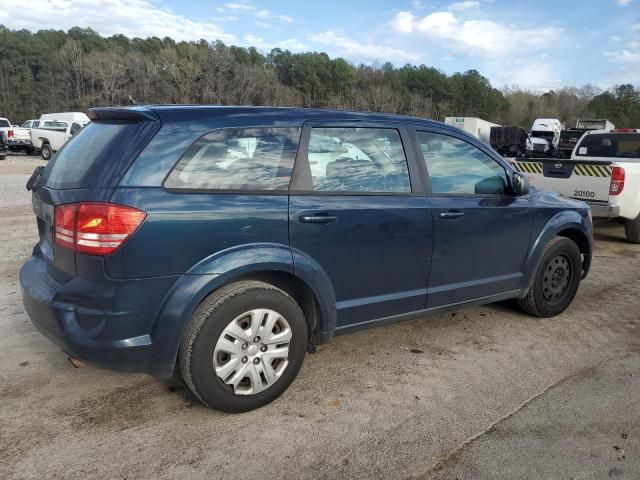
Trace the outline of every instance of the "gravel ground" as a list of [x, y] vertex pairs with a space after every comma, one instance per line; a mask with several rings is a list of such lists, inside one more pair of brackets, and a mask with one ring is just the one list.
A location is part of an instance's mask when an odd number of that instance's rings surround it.
[[36, 228], [24, 184], [38, 160], [17, 156], [0, 163], [0, 431], [0, 479], [56, 478], [266, 478], [461, 478], [640, 478], [640, 246], [625, 243], [621, 226], [611, 222], [599, 223], [593, 268], [569, 311], [554, 319], [535, 319], [522, 314], [507, 303], [473, 308], [339, 337], [307, 357], [299, 377], [281, 398], [261, 410], [239, 415], [224, 414], [201, 407], [184, 388], [145, 375], [116, 373], [91, 366], [74, 370], [59, 350], [33, 328], [22, 307], [17, 272], [36, 240]]

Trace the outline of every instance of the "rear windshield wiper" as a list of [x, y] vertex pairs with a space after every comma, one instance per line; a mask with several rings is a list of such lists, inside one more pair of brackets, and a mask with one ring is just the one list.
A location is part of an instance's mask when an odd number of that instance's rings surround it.
[[35, 190], [38, 186], [44, 169], [44, 166], [39, 166], [34, 169], [34, 170], [26, 185], [26, 189], [29, 191]]

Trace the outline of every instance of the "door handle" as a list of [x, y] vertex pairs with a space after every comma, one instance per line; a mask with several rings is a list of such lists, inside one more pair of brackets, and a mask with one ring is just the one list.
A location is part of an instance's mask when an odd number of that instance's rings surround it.
[[439, 217], [443, 219], [456, 219], [460, 218], [464, 216], [464, 212], [456, 211], [450, 211], [446, 212], [439, 213]]
[[315, 215], [303, 215], [299, 217], [300, 224], [301, 223], [324, 224], [328, 224], [337, 221], [337, 217], [325, 214], [317, 214]]

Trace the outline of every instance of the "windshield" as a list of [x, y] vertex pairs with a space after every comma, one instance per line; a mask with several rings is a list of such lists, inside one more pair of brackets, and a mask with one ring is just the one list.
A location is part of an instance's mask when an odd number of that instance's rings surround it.
[[578, 156], [607, 157], [610, 158], [640, 158], [640, 134], [620, 133], [609, 133], [607, 134], [599, 134], [587, 135], [579, 145], [577, 153]]
[[553, 140], [554, 134], [554, 132], [542, 131], [531, 131], [531, 136], [537, 138], [541, 138], [547, 140]]

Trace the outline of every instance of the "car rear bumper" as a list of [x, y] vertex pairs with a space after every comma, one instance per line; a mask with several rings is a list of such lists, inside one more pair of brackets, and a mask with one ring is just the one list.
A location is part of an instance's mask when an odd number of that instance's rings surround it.
[[614, 218], [620, 216], [620, 207], [616, 205], [611, 205], [604, 203], [590, 202], [586, 202], [589, 206], [591, 210], [593, 217], [599, 217]]
[[[78, 291], [91, 301], [98, 297], [111, 288], [103, 284], [93, 284], [81, 279], [69, 288], [70, 282], [64, 286], [58, 282], [49, 274], [46, 261], [42, 257], [32, 256], [24, 265], [20, 272], [20, 281], [24, 306], [34, 326], [46, 337], [58, 346], [67, 354], [87, 362], [119, 370], [145, 372], [152, 372], [151, 357], [152, 342], [150, 332], [146, 325], [154, 323], [146, 321], [139, 312], [132, 312], [125, 304], [116, 310], [81, 305], [67, 300], [71, 295], [67, 292], [74, 290], [76, 296]], [[137, 295], [144, 296], [144, 291], [139, 291]], [[131, 332], [139, 333], [132, 336]], [[81, 281], [82, 287], [77, 286]]]
[[19, 139], [9, 139], [7, 143], [8, 143], [9, 147], [18, 147], [16, 146], [23, 147], [29, 147], [33, 146], [31, 140]]

